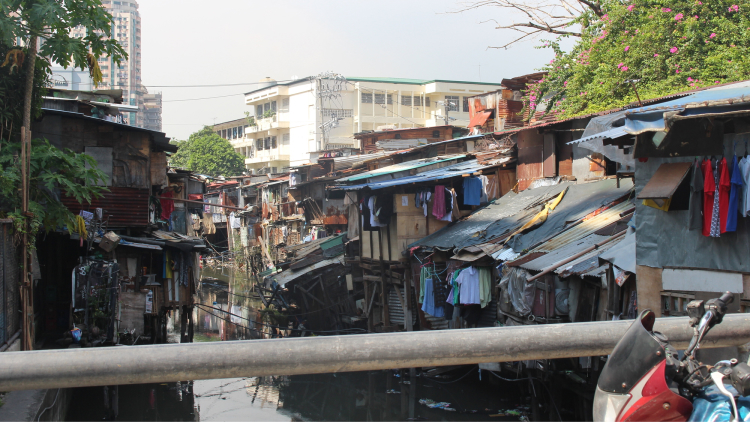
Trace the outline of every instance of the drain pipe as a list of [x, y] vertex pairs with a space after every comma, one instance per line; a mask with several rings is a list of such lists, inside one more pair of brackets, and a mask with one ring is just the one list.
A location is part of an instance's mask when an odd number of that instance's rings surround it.
[[[545, 359], [608, 355], [633, 322], [624, 320], [469, 329], [276, 339], [239, 341], [32, 351], [3, 353], [0, 363], [0, 391], [172, 382], [190, 380], [346, 372]], [[750, 342], [750, 314], [725, 315], [723, 323], [713, 328], [702, 342], [701, 348], [736, 346]], [[694, 333], [687, 317], [657, 318], [654, 329], [664, 334], [677, 350], [686, 348]]]

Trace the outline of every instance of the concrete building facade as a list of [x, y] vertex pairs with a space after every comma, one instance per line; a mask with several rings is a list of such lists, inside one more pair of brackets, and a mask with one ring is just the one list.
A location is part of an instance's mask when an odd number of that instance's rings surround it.
[[[147, 93], [143, 96], [143, 105], [142, 109], [143, 123], [143, 127], [147, 129], [162, 132], [162, 92], [154, 93], [153, 94]], [[144, 87], [144, 91], [146, 91]]]
[[312, 162], [334, 150], [350, 148], [359, 149], [359, 142], [352, 136], [356, 133], [389, 129], [440, 126], [446, 124], [465, 127], [469, 124], [468, 98], [482, 93], [503, 89], [500, 83], [392, 78], [366, 78], [352, 77], [345, 80], [319, 79], [309, 77], [285, 82], [264, 78], [256, 89], [245, 94], [245, 102], [249, 107], [252, 118], [247, 127], [243, 127], [243, 136], [231, 140], [236, 150], [246, 156], [246, 167], [254, 172], [275, 167], [280, 171], [286, 167]]

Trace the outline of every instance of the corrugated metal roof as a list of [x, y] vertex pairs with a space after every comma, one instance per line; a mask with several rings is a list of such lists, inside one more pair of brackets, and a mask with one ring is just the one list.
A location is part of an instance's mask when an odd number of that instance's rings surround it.
[[344, 190], [359, 190], [367, 187], [373, 190], [402, 185], [440, 180], [460, 176], [464, 174], [471, 174], [495, 165], [481, 165], [475, 159], [431, 170], [412, 176], [402, 177], [392, 180], [345, 186], [336, 186]]
[[[743, 81], [730, 85], [711, 88], [678, 99], [654, 105], [636, 108], [626, 113], [625, 128], [629, 134], [638, 134], [649, 131], [667, 131], [665, 120], [671, 120], [677, 115], [685, 116], [690, 115], [700, 115], [706, 113], [720, 113], [747, 109], [750, 102], [750, 81]], [[666, 117], [664, 112], [676, 112]]]
[[455, 154], [457, 155], [443, 156], [414, 160], [388, 166], [378, 169], [343, 178], [336, 180], [340, 183], [345, 182], [350, 182], [372, 178], [379, 176], [401, 172], [444, 162], [460, 159], [466, 157], [466, 154]]
[[376, 145], [379, 149], [396, 150], [403, 150], [413, 148], [422, 145], [428, 144], [427, 138], [416, 138], [414, 139], [392, 139], [377, 141]]
[[626, 132], [624, 127], [615, 127], [615, 128], [589, 136], [583, 137], [577, 140], [567, 143], [568, 145], [577, 144], [582, 142], [587, 141], [598, 139], [616, 139], [620, 137], [626, 136], [630, 135]]
[[288, 283], [315, 270], [333, 265], [344, 265], [344, 255], [340, 255], [330, 259], [325, 259], [315, 263], [315, 264], [305, 267], [296, 271], [289, 269], [281, 272], [273, 277], [282, 288]]
[[520, 256], [520, 253], [516, 253], [512, 248], [507, 248], [502, 250], [500, 250], [491, 256], [496, 260], [503, 261], [510, 261], [514, 260]]
[[334, 171], [338, 171], [351, 168], [356, 164], [368, 160], [385, 157], [393, 152], [376, 152], [371, 154], [357, 155], [329, 158], [319, 158], [319, 161], [328, 159], [333, 160], [334, 166]]
[[553, 198], [565, 189], [569, 189], [560, 203], [543, 224], [530, 232], [515, 236], [509, 245], [516, 251], [521, 251], [549, 238], [562, 230], [571, 222], [583, 218], [598, 209], [629, 193], [633, 183], [629, 180], [621, 180], [620, 188], [616, 188], [616, 179], [606, 179], [601, 181], [579, 184], [568, 182], [523, 191], [518, 194], [509, 193], [454, 224], [446, 227], [408, 246], [412, 247], [417, 246], [448, 250], [484, 243], [500, 237], [516, 229], [540, 210], [540, 205]]
[[591, 234], [583, 238], [576, 240], [560, 246], [555, 250], [535, 259], [520, 265], [520, 267], [528, 270], [539, 271], [543, 270], [563, 260], [583, 251], [588, 248], [608, 238], [608, 236], [603, 236]]
[[618, 238], [607, 243], [575, 260], [563, 265], [554, 271], [563, 278], [572, 275], [584, 275], [600, 267], [599, 260], [599, 256], [604, 252], [610, 249], [621, 242], [622, 238]]
[[606, 210], [597, 215], [558, 235], [533, 250], [536, 252], [551, 252], [568, 244], [583, 238], [596, 231], [621, 219], [620, 214], [635, 207], [631, 201], [625, 201], [624, 202]]

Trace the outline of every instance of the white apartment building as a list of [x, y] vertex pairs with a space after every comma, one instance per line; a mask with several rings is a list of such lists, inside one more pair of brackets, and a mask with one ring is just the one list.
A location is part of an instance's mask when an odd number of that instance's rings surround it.
[[[346, 82], [309, 77], [280, 83], [270, 78], [264, 78], [256, 89], [245, 94], [245, 101], [256, 124], [244, 126], [242, 136], [229, 138], [237, 151], [246, 157], [246, 167], [254, 172], [267, 172], [275, 168], [279, 173], [284, 168], [316, 161], [319, 155], [331, 150], [343, 148], [359, 148], [358, 141], [353, 138], [354, 133], [395, 128], [427, 127], [448, 124], [467, 127], [469, 120], [468, 97], [502, 89], [501, 83], [437, 80], [424, 80], [393, 78], [346, 78]], [[446, 109], [449, 118], [446, 123]]]

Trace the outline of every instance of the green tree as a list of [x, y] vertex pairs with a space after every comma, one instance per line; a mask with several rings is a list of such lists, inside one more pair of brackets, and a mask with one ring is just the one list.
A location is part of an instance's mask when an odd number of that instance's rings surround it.
[[178, 145], [179, 149], [170, 159], [170, 166], [187, 169], [196, 172], [213, 176], [232, 176], [241, 175], [245, 170], [244, 157], [236, 152], [229, 141], [214, 133], [211, 127], [205, 126], [200, 130], [194, 133], [185, 141], [172, 141], [172, 143]]
[[569, 117], [624, 106], [637, 100], [634, 83], [641, 100], [654, 98], [696, 88], [750, 79], [750, 0], [634, 0], [627, 2], [610, 0], [601, 6], [606, 13], [597, 21], [584, 28], [583, 35], [570, 52], [562, 51], [557, 41], [546, 41], [540, 48], [552, 48], [557, 56], [542, 69], [550, 73], [538, 83], [531, 86], [526, 94], [526, 106], [536, 110], [543, 105], [546, 112], [559, 113], [560, 117]]

